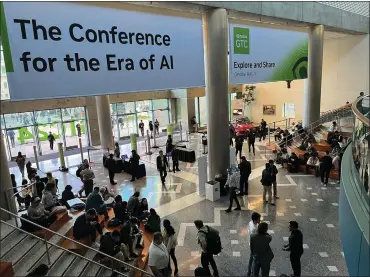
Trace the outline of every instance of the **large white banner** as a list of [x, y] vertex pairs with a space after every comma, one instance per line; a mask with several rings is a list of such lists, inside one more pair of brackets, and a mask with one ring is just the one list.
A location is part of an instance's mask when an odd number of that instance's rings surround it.
[[3, 2], [1, 18], [3, 25], [5, 13], [6, 24], [2, 39], [11, 100], [20, 100], [71, 97], [180, 88], [205, 87], [202, 24], [201, 19], [185, 18], [91, 6], [58, 2]]
[[283, 30], [260, 27], [242, 25], [230, 24], [229, 39], [230, 44], [229, 65], [229, 84], [249, 84], [261, 82], [268, 82], [301, 79], [307, 78], [308, 60], [308, 34], [303, 32], [299, 32], [287, 30]]

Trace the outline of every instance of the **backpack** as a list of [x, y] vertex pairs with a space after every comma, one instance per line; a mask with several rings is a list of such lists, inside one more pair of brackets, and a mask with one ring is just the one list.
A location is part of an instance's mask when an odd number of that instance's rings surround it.
[[206, 235], [207, 249], [208, 252], [213, 255], [217, 255], [221, 252], [222, 248], [220, 236], [215, 232], [210, 230], [209, 226], [206, 226], [208, 231], [209, 232], [202, 231], [198, 231], [205, 234]]

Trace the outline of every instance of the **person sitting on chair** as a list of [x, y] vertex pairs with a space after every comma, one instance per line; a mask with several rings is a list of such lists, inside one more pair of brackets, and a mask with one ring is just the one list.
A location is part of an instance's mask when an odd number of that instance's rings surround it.
[[95, 210], [96, 209], [88, 209], [87, 212], [79, 216], [76, 220], [73, 227], [73, 236], [76, 240], [80, 240], [86, 238], [90, 238], [93, 243], [93, 247], [97, 248], [100, 246], [96, 241], [96, 232], [98, 232], [101, 236], [103, 233], [102, 228], [99, 222], [98, 216]]
[[93, 192], [89, 195], [86, 201], [85, 211], [86, 210], [87, 211], [93, 209], [99, 214], [104, 214], [104, 217], [106, 221], [109, 219], [108, 213], [107, 211], [107, 207], [103, 200], [103, 199], [99, 192], [99, 187], [94, 187], [94, 188]]
[[67, 185], [65, 188], [65, 189], [62, 193], [62, 204], [68, 207], [68, 203], [66, 203], [70, 200], [74, 199], [75, 197], [75, 196], [72, 190], [72, 186], [71, 185]]
[[32, 196], [31, 204], [27, 211], [27, 214], [32, 222], [33, 222], [44, 227], [47, 227], [51, 225], [56, 219], [56, 217], [55, 213], [51, 213], [45, 209], [43, 205], [41, 203], [41, 198], [37, 196], [33, 197]]
[[154, 233], [156, 232], [160, 232], [161, 230], [161, 220], [159, 216], [153, 208], [152, 209], [151, 207], [150, 212], [146, 225], [145, 223], [145, 229], [150, 232]]
[[117, 195], [115, 198], [115, 204], [113, 208], [114, 212], [115, 218], [119, 219], [121, 223], [123, 223], [130, 219], [129, 213], [127, 207], [127, 202], [122, 200], [122, 199], [121, 195]]

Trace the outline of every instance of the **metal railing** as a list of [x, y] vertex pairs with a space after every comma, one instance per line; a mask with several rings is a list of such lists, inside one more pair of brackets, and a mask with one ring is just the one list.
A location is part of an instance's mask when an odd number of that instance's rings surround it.
[[93, 263], [110, 270], [123, 276], [128, 276], [122, 273], [117, 271], [91, 259], [87, 258], [72, 251], [61, 246], [48, 241], [46, 238], [47, 231], [63, 239], [67, 240], [87, 249], [95, 252], [103, 257], [108, 258], [112, 262], [118, 263], [125, 267], [128, 267], [147, 275], [154, 277], [152, 274], [125, 262], [122, 261], [114, 257], [108, 255], [98, 250], [81, 243], [75, 240], [68, 238], [68, 237], [53, 231], [15, 214], [0, 207], [0, 211], [6, 213], [15, 219], [16, 223], [18, 220], [24, 221], [40, 229], [45, 231], [44, 234], [44, 238], [41, 238], [35, 235], [9, 223], [5, 221], [1, 220], [0, 221], [1, 222], [13, 228], [32, 236], [45, 243], [46, 249], [47, 258], [50, 266], [51, 262], [50, 261], [50, 255], [48, 245], [49, 244], [65, 251], [69, 252], [69, 253], [86, 260]]

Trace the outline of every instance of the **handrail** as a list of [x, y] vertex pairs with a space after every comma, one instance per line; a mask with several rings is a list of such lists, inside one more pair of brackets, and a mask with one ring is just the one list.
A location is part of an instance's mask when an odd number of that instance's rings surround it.
[[[112, 270], [114, 272], [126, 277], [129, 276], [122, 273], [97, 262], [84, 256], [78, 254], [72, 251], [62, 247], [54, 243], [47, 241], [44, 242], [53, 246], [68, 252], [78, 257], [93, 263], [105, 268], [106, 269]], [[25, 233], [41, 241], [44, 240], [39, 237], [22, 229], [11, 224], [5, 221], [1, 220], [0, 221], [3, 223], [15, 229]]]
[[357, 108], [357, 104], [364, 99], [370, 97], [369, 95], [364, 95], [366, 96], [360, 97], [354, 102], [354, 105], [352, 105], [352, 110], [356, 117], [363, 123], [367, 126], [370, 127], [370, 122], [369, 118], [366, 118]]
[[52, 233], [53, 234], [63, 238], [67, 240], [77, 244], [90, 250], [92, 250], [104, 256], [106, 256], [112, 259], [113, 260], [139, 271], [150, 276], [155, 276], [141, 269], [119, 260], [116, 258], [108, 255], [100, 251], [69, 238], [68, 237], [53, 231], [35, 223], [31, 221], [21, 217], [9, 211], [2, 208], [0, 208], [1, 211], [20, 219], [22, 221], [28, 222], [29, 223], [39, 228], [47, 231]]

